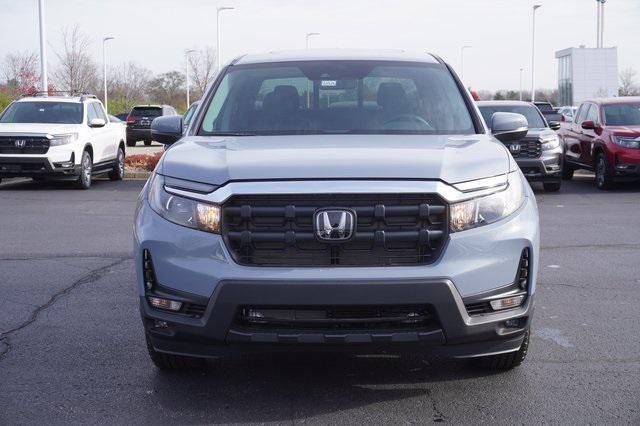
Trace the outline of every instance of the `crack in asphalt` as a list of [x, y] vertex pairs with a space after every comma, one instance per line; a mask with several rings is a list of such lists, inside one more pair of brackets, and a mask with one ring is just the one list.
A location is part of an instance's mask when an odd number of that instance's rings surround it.
[[95, 269], [86, 274], [68, 286], [52, 295], [50, 299], [44, 304], [36, 307], [27, 320], [15, 327], [7, 331], [0, 334], [0, 361], [10, 352], [12, 347], [10, 340], [10, 336], [34, 323], [38, 318], [40, 313], [52, 306], [63, 297], [68, 294], [76, 288], [84, 284], [88, 284], [96, 281], [103, 277], [111, 269], [131, 259], [131, 256], [117, 258], [116, 261], [104, 266]]
[[611, 243], [612, 244], [597, 244], [567, 245], [545, 246], [541, 246], [542, 250], [570, 249], [580, 249], [595, 248], [602, 249], [611, 248], [634, 249], [640, 249], [640, 244], [636, 244], [626, 243], [615, 244]]
[[48, 260], [68, 258], [90, 258], [115, 259], [132, 258], [131, 253], [129, 252], [125, 252], [93, 253], [84, 252], [80, 253], [74, 253], [58, 254], [26, 256], [14, 256], [0, 257], [0, 261], [23, 261], [44, 260]]

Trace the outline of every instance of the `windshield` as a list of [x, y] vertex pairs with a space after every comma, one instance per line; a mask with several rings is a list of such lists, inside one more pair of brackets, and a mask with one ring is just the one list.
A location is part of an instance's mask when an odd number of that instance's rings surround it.
[[157, 117], [162, 115], [162, 109], [158, 107], [134, 107], [131, 112], [130, 116], [143, 117]]
[[515, 105], [499, 105], [483, 106], [479, 106], [480, 111], [488, 127], [491, 128], [491, 121], [492, 115], [496, 112], [506, 112], [522, 114], [527, 119], [529, 128], [544, 128], [546, 125], [539, 112], [535, 106]]
[[605, 105], [604, 108], [605, 124], [610, 125], [640, 125], [640, 102], [638, 103], [630, 103]]
[[81, 124], [83, 121], [83, 107], [81, 103], [65, 102], [52, 102], [14, 102], [7, 108], [0, 118], [0, 123], [40, 123], [63, 124]]
[[473, 122], [465, 101], [447, 68], [440, 64], [373, 61], [309, 61], [235, 66], [224, 76], [207, 108], [199, 133], [205, 135], [223, 134], [244, 135], [300, 134], [471, 134], [475, 133]]

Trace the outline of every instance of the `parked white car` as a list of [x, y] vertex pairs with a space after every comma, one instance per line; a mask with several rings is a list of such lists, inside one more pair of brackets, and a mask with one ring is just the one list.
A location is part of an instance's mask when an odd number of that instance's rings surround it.
[[11, 177], [30, 177], [35, 180], [58, 179], [74, 181], [81, 189], [88, 189], [91, 185], [93, 175], [107, 173], [112, 180], [121, 180], [124, 175], [124, 166], [126, 139], [126, 128], [120, 124], [110, 122], [101, 103], [94, 95], [65, 96], [41, 96], [37, 95], [22, 98], [11, 103], [0, 116], [0, 179]]

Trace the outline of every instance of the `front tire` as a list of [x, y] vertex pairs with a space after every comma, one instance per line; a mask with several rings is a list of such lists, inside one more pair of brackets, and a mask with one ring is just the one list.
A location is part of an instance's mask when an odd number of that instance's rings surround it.
[[108, 174], [110, 181], [116, 181], [123, 180], [125, 172], [125, 154], [123, 149], [119, 146], [117, 157], [116, 164], [112, 170]]
[[595, 179], [597, 188], [601, 190], [607, 190], [612, 188], [614, 184], [612, 177], [609, 171], [608, 165], [606, 159], [605, 154], [601, 152], [597, 156], [595, 166]]
[[83, 151], [80, 167], [80, 175], [76, 183], [78, 188], [86, 190], [90, 188], [92, 183], [92, 158], [88, 151]]
[[558, 182], [544, 182], [543, 185], [545, 192], [556, 192], [560, 190], [561, 186], [561, 181], [556, 181]]
[[147, 349], [150, 357], [155, 366], [159, 369], [165, 371], [179, 370], [198, 369], [204, 368], [206, 363], [204, 359], [170, 354], [159, 352], [154, 349], [149, 337], [148, 334], [145, 334]]
[[562, 171], [562, 179], [565, 180], [570, 180], [573, 178], [575, 169], [573, 165], [569, 164], [563, 158]]
[[513, 352], [502, 354], [492, 355], [479, 358], [476, 361], [479, 366], [496, 370], [510, 370], [521, 365], [526, 358], [530, 339], [530, 329], [527, 329], [524, 339], [519, 349]]

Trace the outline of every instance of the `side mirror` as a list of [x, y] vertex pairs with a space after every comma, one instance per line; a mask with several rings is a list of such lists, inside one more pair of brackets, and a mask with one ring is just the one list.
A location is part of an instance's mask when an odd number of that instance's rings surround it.
[[556, 131], [560, 129], [561, 127], [561, 126], [560, 122], [555, 121], [551, 121], [548, 123], [550, 129]]
[[582, 129], [589, 130], [595, 130], [596, 128], [596, 127], [595, 123], [591, 120], [584, 120], [581, 125]]
[[106, 125], [106, 121], [104, 119], [100, 118], [92, 118], [89, 123], [89, 127], [96, 128], [103, 127]]
[[178, 115], [173, 116], [162, 116], [154, 119], [151, 124], [151, 135], [153, 140], [166, 145], [172, 144], [179, 140], [182, 136], [183, 126], [182, 121], [182, 117]]
[[528, 132], [528, 123], [526, 118], [521, 114], [505, 112], [497, 112], [492, 115], [491, 122], [491, 127], [494, 137], [502, 142], [507, 142], [519, 140], [526, 136]]

